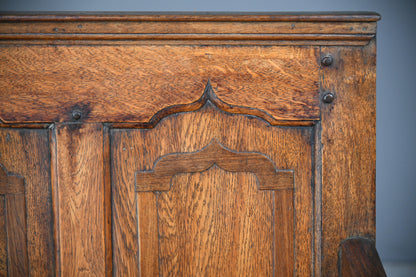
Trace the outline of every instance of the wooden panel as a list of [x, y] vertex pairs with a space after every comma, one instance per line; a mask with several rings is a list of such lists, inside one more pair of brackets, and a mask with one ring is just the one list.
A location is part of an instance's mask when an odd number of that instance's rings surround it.
[[[9, 276], [54, 276], [54, 253], [50, 174], [50, 158], [48, 130], [33, 130], [23, 129], [19, 130], [7, 129], [0, 129], [0, 162], [9, 173], [10, 183], [20, 184], [16, 186], [11, 186], [13, 194], [4, 195], [6, 213], [9, 261]], [[24, 177], [24, 189], [22, 178], [18, 178], [15, 174]]]
[[[165, 108], [186, 105], [176, 112], [190, 110], [189, 106], [200, 99], [209, 80], [218, 98], [225, 103], [221, 108], [229, 112], [244, 106], [247, 114], [259, 115], [259, 111], [276, 121], [318, 120], [320, 116], [318, 95], [319, 89], [319, 52], [317, 47], [304, 48], [286, 47], [245, 47], [141, 46], [63, 47], [42, 46], [26, 47], [0, 47], [0, 84], [3, 88], [1, 92], [0, 117], [4, 122], [54, 122], [72, 121], [91, 122], [129, 122], [148, 123], [155, 114]], [[74, 111], [79, 111], [79, 118], [73, 115]]]
[[[161, 276], [273, 276], [273, 242], [274, 238], [273, 229], [273, 191], [258, 191], [256, 176], [246, 173], [231, 173], [214, 166], [207, 171], [191, 175], [185, 174], [178, 175], [173, 182], [171, 190], [159, 194], [157, 204], [159, 232], [159, 250]], [[142, 235], [141, 240], [147, 239]]]
[[363, 48], [322, 48], [322, 54], [330, 53], [335, 57], [333, 66], [322, 69], [322, 89], [336, 92], [334, 103], [322, 105], [322, 223], [322, 248], [323, 276], [337, 276], [337, 254], [339, 243], [348, 237], [359, 236], [374, 239], [375, 235], [375, 176], [376, 130], [375, 65], [376, 61], [375, 41]]
[[[297, 276], [311, 276], [312, 264], [312, 251], [313, 215], [311, 183], [312, 174], [311, 153], [311, 128], [291, 128], [272, 127], [266, 122], [254, 117], [222, 113], [209, 102], [200, 111], [192, 113], [184, 113], [172, 115], [159, 122], [153, 129], [131, 130], [112, 130], [111, 144], [113, 159], [112, 177], [113, 181], [113, 235], [114, 275], [139, 276], [139, 269], [144, 277], [151, 273], [166, 275], [170, 269], [167, 256], [174, 251], [165, 244], [165, 265], [159, 264], [162, 249], [155, 247], [159, 241], [157, 219], [161, 220], [160, 208], [164, 205], [165, 220], [170, 216], [169, 211], [177, 213], [178, 218], [184, 215], [180, 211], [192, 206], [190, 201], [176, 210], [167, 208], [172, 203], [180, 205], [178, 201], [169, 202], [169, 197], [176, 199], [179, 195], [173, 196], [168, 192], [159, 192], [155, 193], [145, 192], [135, 193], [135, 172], [152, 170], [154, 164], [159, 158], [169, 154], [196, 152], [216, 139], [225, 147], [237, 152], [251, 152], [262, 153], [271, 159], [278, 170], [293, 170], [295, 177], [295, 194], [282, 194], [275, 190], [276, 200], [270, 199], [266, 207], [282, 205], [271, 210], [277, 218], [271, 226], [280, 249], [269, 249], [270, 257], [266, 255], [259, 264], [266, 275], [283, 272], [293, 272]], [[173, 178], [171, 191], [176, 185], [191, 198], [191, 189], [195, 191], [194, 196], [200, 195], [201, 199], [228, 191], [219, 184], [227, 183], [238, 184], [248, 189], [255, 176], [249, 173], [233, 173], [211, 168], [207, 171], [189, 174], [180, 174]], [[244, 206], [238, 206], [238, 200], [245, 193], [238, 191], [243, 194], [233, 198], [230, 193], [223, 194], [237, 202], [228, 202], [223, 197], [218, 203], [213, 200], [205, 201], [205, 205], [222, 205], [235, 212]], [[208, 238], [208, 234], [220, 234], [220, 230], [203, 230], [189, 229], [196, 239]], [[202, 253], [197, 254], [200, 266], [223, 256], [213, 250], [217, 246], [213, 246], [212, 257], [206, 256], [204, 261]], [[208, 221], [213, 218], [224, 220], [228, 217], [217, 213], [208, 214], [212, 209], [208, 209], [202, 217]], [[280, 265], [285, 264], [286, 268], [282, 267], [269, 269], [267, 265], [285, 255], [284, 261], [279, 260]], [[203, 201], [198, 201], [193, 207], [202, 213]], [[213, 184], [214, 180], [223, 180], [213, 187], [201, 184]], [[227, 219], [238, 222], [238, 215]], [[214, 270], [227, 269], [222, 264]], [[186, 270], [196, 270], [197, 267], [190, 266]], [[248, 198], [253, 200], [258, 198], [252, 194]], [[230, 247], [230, 251], [236, 251], [236, 246]], [[249, 251], [239, 258], [248, 257]], [[224, 191], [214, 194], [221, 187]], [[233, 265], [239, 263], [236, 256]], [[180, 268], [178, 262], [176, 270], [185, 270]], [[209, 224], [200, 224], [200, 229]], [[271, 237], [265, 236], [263, 243]], [[230, 233], [226, 240], [235, 235]], [[186, 183], [196, 185], [186, 187]], [[256, 195], [263, 195], [260, 190]], [[265, 196], [271, 191], [264, 191]], [[263, 220], [257, 217], [256, 222]], [[270, 232], [266, 227], [264, 232]], [[176, 232], [184, 230], [179, 228]]]
[[29, 272], [28, 262], [27, 239], [26, 208], [24, 179], [21, 177], [9, 175], [7, 173], [0, 164], [0, 194], [3, 194], [5, 198], [5, 207], [6, 239], [7, 264], [7, 275], [12, 276], [27, 276]]
[[294, 276], [294, 269], [293, 264], [295, 259], [293, 250], [295, 245], [293, 238], [295, 233], [294, 220], [294, 191], [290, 190], [282, 190], [274, 195], [275, 214], [274, 225], [276, 236], [274, 251], [274, 258], [275, 276]]
[[105, 252], [104, 183], [103, 126], [99, 124], [88, 124], [84, 125], [78, 124], [57, 124], [56, 129], [56, 142], [59, 208], [59, 228], [60, 254], [60, 264], [62, 276], [104, 276], [106, 267]]
[[139, 265], [139, 276], [159, 276], [159, 248], [158, 221], [153, 219], [158, 217], [157, 213], [156, 202], [157, 195], [152, 192], [144, 192], [137, 195], [137, 206], [138, 230], [138, 236], [148, 238], [140, 241]]
[[26, 213], [25, 195], [23, 194], [7, 194], [6, 199], [7, 240], [8, 250], [8, 276], [28, 276], [29, 274], [28, 260], [27, 243]]
[[192, 173], [205, 171], [215, 165], [229, 172], [250, 172], [256, 175], [258, 182], [257, 188], [262, 189], [274, 190], [281, 189], [293, 189], [293, 171], [280, 171], [276, 169], [272, 161], [264, 155], [259, 153], [236, 152], [225, 148], [218, 140], [214, 139], [209, 144], [199, 151], [191, 153], [169, 154], [158, 159], [154, 165], [152, 171], [142, 171], [136, 173], [136, 192], [153, 191], [166, 191], [170, 189], [173, 176], [179, 173]]
[[374, 241], [368, 239], [360, 238], [351, 238], [346, 240], [341, 243], [339, 255], [340, 259], [339, 263], [340, 267], [340, 276], [345, 277], [387, 277], [379, 256], [376, 249]]

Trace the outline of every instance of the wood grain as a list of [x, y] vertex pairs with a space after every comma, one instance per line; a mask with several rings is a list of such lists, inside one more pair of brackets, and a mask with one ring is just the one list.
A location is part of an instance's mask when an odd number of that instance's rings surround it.
[[274, 258], [275, 276], [294, 276], [295, 268], [294, 270], [293, 264], [295, 260], [295, 254], [292, 250], [295, 246], [293, 239], [295, 232], [294, 220], [295, 204], [294, 191], [288, 190], [282, 190], [277, 193], [275, 193], [274, 198], [275, 211], [274, 226], [275, 234], [276, 238], [274, 242]]
[[337, 255], [339, 243], [343, 240], [355, 236], [365, 237], [371, 239], [375, 239], [375, 184], [376, 122], [375, 73], [376, 57], [375, 40], [365, 48], [322, 48], [322, 53], [331, 53], [335, 59], [332, 67], [322, 68], [322, 91], [334, 91], [336, 96], [334, 102], [328, 105], [322, 105], [322, 225], [322, 254], [323, 276], [337, 276]]
[[[0, 275], [47, 276], [121, 276], [194, 275], [335, 276], [339, 273], [337, 252], [341, 243], [341, 267], [350, 275], [367, 274], [375, 245], [346, 240], [356, 236], [373, 240], [375, 236], [375, 43], [376, 22], [381, 17], [374, 13], [217, 13], [45, 14], [0, 14], [0, 162], [8, 172], [6, 182], [0, 173]], [[218, 164], [219, 154], [236, 168], [244, 168], [241, 162], [254, 153], [268, 157], [277, 170], [293, 170], [294, 189], [256, 190], [258, 174], [229, 170]], [[160, 157], [167, 157], [171, 163], [164, 168], [203, 166], [197, 170], [173, 171], [154, 192], [135, 190], [135, 174], [152, 171]], [[237, 158], [220, 148], [204, 153], [212, 157], [185, 161], [184, 156], [202, 150], [214, 140], [227, 149], [243, 155]], [[321, 96], [328, 91], [335, 92], [335, 100], [330, 104], [321, 103]], [[320, 58], [328, 54], [335, 58], [331, 66], [320, 66]]]
[[[8, 177], [11, 182], [19, 184], [19, 189], [13, 186], [12, 194], [6, 194], [3, 199], [7, 216], [7, 232], [9, 260], [9, 276], [54, 276], [54, 253], [50, 174], [50, 158], [48, 130], [35, 130], [23, 129], [17, 130], [1, 128], [0, 133], [0, 162], [8, 172]], [[18, 178], [16, 174], [24, 178], [24, 189], [22, 178]]]
[[[187, 111], [189, 105], [199, 100], [203, 94], [209, 79], [216, 96], [223, 102], [222, 110], [233, 112], [245, 107], [244, 112], [258, 116], [260, 111], [272, 120], [279, 121], [318, 120], [320, 116], [319, 105], [319, 49], [315, 47], [307, 48], [283, 47], [206, 47], [189, 46], [185, 47], [169, 46], [145, 46], [59, 47], [46, 46], [28, 47], [0, 47], [0, 84], [3, 88], [0, 92], [0, 119], [6, 123], [19, 122], [127, 122], [148, 123], [156, 113], [169, 107], [184, 105], [182, 110], [176, 108], [176, 112]], [[77, 109], [82, 115], [77, 121], [72, 115]]]
[[139, 266], [139, 276], [160, 276], [159, 271], [159, 242], [158, 221], [153, 219], [158, 218], [157, 203], [157, 194], [150, 192], [144, 192], [137, 195], [137, 209], [138, 231], [138, 236], [148, 238], [150, 239], [140, 240], [140, 251], [138, 251], [139, 258], [138, 262]]
[[376, 21], [380, 18], [378, 14], [370, 13], [364, 14], [278, 14], [274, 13], [258, 14], [227, 13], [217, 14], [145, 14], [112, 14], [88, 15], [84, 14], [40, 15], [0, 15], [0, 43], [5, 44], [101, 44], [178, 44], [182, 45], [191, 44], [203, 44], [228, 45], [237, 43], [241, 45], [300, 45], [304, 44], [315, 45], [364, 45], [375, 36]]
[[349, 238], [341, 243], [339, 252], [340, 262], [339, 260], [340, 268], [340, 276], [345, 277], [386, 277], [386, 274], [375, 246], [375, 242], [371, 240], [363, 238]]
[[235, 152], [224, 147], [218, 140], [214, 139], [206, 146], [197, 152], [189, 153], [169, 154], [158, 159], [150, 172], [142, 171], [136, 173], [136, 192], [155, 191], [168, 191], [171, 187], [171, 180], [176, 174], [202, 172], [207, 170], [213, 166], [217, 166], [224, 170], [231, 172], [249, 172], [255, 174], [258, 181], [257, 187], [262, 190], [293, 189], [293, 171], [278, 171], [271, 160], [265, 154], [250, 152]]
[[103, 125], [99, 124], [57, 124], [56, 129], [57, 176], [59, 200], [59, 230], [60, 252], [60, 267], [62, 276], [104, 276], [106, 268], [105, 237], [104, 185]]
[[273, 191], [258, 191], [256, 177], [247, 173], [236, 173], [226, 172], [217, 167], [212, 167], [208, 171], [189, 175], [184, 173], [176, 176], [170, 191], [161, 193], [158, 197], [159, 247], [160, 273], [164, 276], [273, 276]]
[[7, 253], [6, 260], [7, 275], [12, 276], [28, 276], [28, 263], [27, 240], [26, 215], [25, 191], [23, 178], [16, 176], [9, 176], [0, 164], [0, 194], [4, 195], [5, 201], [3, 209], [5, 211], [6, 235], [7, 233], [5, 249]]
[[253, 22], [249, 24], [245, 22], [192, 21], [166, 21], [162, 22], [154, 21], [143, 21], [139, 22], [125, 21], [115, 21], [100, 22], [94, 21], [72, 22], [63, 22], [61, 21], [52, 23], [48, 22], [26, 22], [0, 23], [0, 34], [4, 35], [9, 34], [52, 34], [56, 35], [69, 34], [161, 34], [374, 34], [376, 25], [374, 22], [301, 22], [297, 21], [281, 22]]
[[28, 276], [29, 274], [28, 256], [27, 245], [27, 238], [26, 215], [25, 194], [6, 194], [6, 201], [7, 241], [8, 251], [8, 276]]
[[[312, 254], [312, 227], [311, 154], [311, 128], [289, 128], [272, 127], [258, 118], [241, 115], [233, 115], [222, 112], [208, 102], [203, 108], [196, 112], [171, 115], [162, 120], [153, 129], [131, 130], [112, 130], [111, 134], [113, 169], [112, 167], [113, 190], [113, 236], [114, 272], [116, 276], [122, 275], [139, 276], [139, 270], [156, 274], [170, 275], [166, 272], [193, 272], [210, 269], [201, 265], [223, 259], [224, 263], [212, 267], [212, 271], [221, 272], [228, 269], [223, 264], [233, 264], [233, 269], [250, 272], [255, 268], [268, 275], [281, 272], [296, 272], [296, 276], [306, 276], [311, 274]], [[238, 252], [231, 244], [234, 237], [232, 233], [221, 239], [230, 246], [229, 251], [237, 251], [239, 256], [231, 261], [212, 246], [210, 254], [200, 252], [195, 244], [193, 255], [181, 258], [182, 269], [170, 259], [174, 252], [169, 246], [173, 242], [178, 248], [184, 242], [178, 237], [171, 243], [165, 238], [162, 249], [157, 233], [161, 234], [156, 221], [165, 220], [166, 224], [173, 218], [185, 218], [191, 223], [191, 217], [186, 217], [181, 211], [195, 207], [195, 219], [198, 213], [205, 219], [198, 225], [190, 227], [189, 232], [193, 232], [195, 241], [205, 242], [208, 237], [216, 238], [224, 230], [216, 229], [210, 232], [205, 228], [211, 225], [203, 222], [217, 219], [231, 223], [247, 217], [238, 215], [244, 212], [236, 200], [244, 196], [249, 185], [256, 181], [253, 175], [246, 173], [226, 172], [219, 168], [197, 173], [175, 175], [172, 182], [172, 187], [175, 191], [153, 193], [145, 192], [135, 193], [134, 184], [136, 171], [150, 170], [157, 159], [162, 156], [174, 153], [196, 152], [210, 143], [215, 138], [223, 145], [238, 152], [254, 152], [263, 153], [271, 159], [278, 169], [294, 169], [296, 194], [292, 194], [293, 208], [290, 208], [290, 196], [280, 195], [280, 191], [259, 191], [250, 189], [249, 199], [263, 199], [258, 207], [264, 207], [264, 213], [274, 214], [276, 225], [266, 225], [264, 232], [274, 232], [273, 240], [279, 240], [279, 249], [268, 248], [266, 256], [255, 266], [246, 260], [253, 253], [248, 247], [246, 252]], [[233, 197], [229, 192], [222, 197], [214, 191], [232, 189], [220, 184], [230, 184], [244, 186]], [[234, 211], [235, 217], [228, 218], [213, 207], [223, 207]], [[241, 234], [248, 235], [252, 227], [262, 220], [257, 216], [254, 222], [241, 229]], [[175, 228], [176, 232], [183, 231], [182, 225], [168, 225], [162, 236], [169, 236], [170, 228]], [[273, 268], [274, 257], [280, 258], [287, 255], [281, 263], [287, 267]], [[203, 201], [192, 200], [192, 196], [205, 198], [205, 205], [210, 205], [206, 210], [202, 209]], [[183, 270], [191, 256], [198, 257], [194, 264]], [[259, 197], [273, 192], [277, 200]], [[175, 199], [181, 195], [189, 195], [185, 203]], [[248, 241], [256, 241], [259, 230], [253, 229], [256, 238], [247, 237]], [[285, 201], [279, 209], [275, 207], [276, 201]], [[269, 235], [264, 237], [263, 243], [271, 240]], [[164, 252], [163, 267], [159, 259]], [[177, 191], [173, 186], [179, 186], [185, 189]], [[242, 251], [245, 246], [240, 244]], [[168, 212], [176, 213], [178, 217]], [[245, 268], [244, 262], [250, 269]]]

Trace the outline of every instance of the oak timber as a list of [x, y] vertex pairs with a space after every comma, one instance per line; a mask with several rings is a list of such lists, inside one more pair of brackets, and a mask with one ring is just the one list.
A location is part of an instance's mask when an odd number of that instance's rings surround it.
[[[23, 46], [21, 47], [0, 47], [0, 84], [3, 88], [0, 92], [0, 119], [4, 122], [134, 122], [147, 125], [158, 112], [174, 107], [175, 112], [193, 110], [203, 103], [204, 92], [208, 85], [215, 95], [216, 103], [226, 111], [245, 113], [263, 117], [277, 125], [280, 121], [319, 120], [319, 48], [272, 47], [266, 48], [256, 47], [244, 48], [240, 47], [152, 46], [135, 47], [131, 46], [74, 47], [63, 47], [45, 46], [35, 47]], [[73, 119], [73, 111], [80, 111], [80, 119]]]
[[[268, 250], [264, 263], [258, 258], [258, 266], [262, 266], [261, 272], [274, 272], [267, 267], [272, 266], [274, 257], [283, 263], [288, 262], [287, 267], [274, 267], [275, 273], [293, 271], [302, 276], [311, 274], [312, 248], [312, 193], [310, 184], [312, 180], [311, 148], [310, 144], [311, 132], [310, 128], [289, 129], [267, 128], [268, 124], [262, 120], [242, 115], [234, 115], [223, 113], [209, 103], [200, 111], [170, 115], [152, 129], [130, 130], [112, 130], [113, 166], [112, 170], [113, 186], [113, 239], [114, 271], [115, 275], [139, 275], [138, 270], [145, 272], [187, 272], [194, 272], [194, 267], [206, 270], [220, 257], [219, 249], [213, 245], [210, 254], [193, 247], [193, 253], [199, 258], [187, 267], [185, 260], [190, 257], [180, 256], [182, 267], [173, 268], [168, 242], [161, 243], [158, 238], [157, 224], [156, 220], [171, 220], [159, 212], [162, 207], [180, 213], [181, 209], [187, 209], [190, 202], [177, 201], [167, 202], [167, 197], [179, 197], [182, 190], [174, 187], [190, 181], [186, 194], [192, 202], [192, 194], [202, 196], [200, 203], [195, 202], [196, 207], [205, 201], [208, 210], [200, 209], [198, 213], [182, 218], [191, 224], [193, 219], [203, 216], [207, 222], [195, 222], [194, 231], [201, 235], [193, 238], [197, 240], [215, 239], [222, 231], [218, 228], [204, 234], [203, 226], [210, 226], [209, 220], [220, 219], [216, 205], [233, 210], [233, 203], [245, 195], [248, 184], [257, 188], [246, 197], [255, 199], [260, 192], [253, 176], [246, 173], [231, 173], [217, 169], [196, 173], [175, 175], [172, 184], [173, 192], [143, 192], [135, 193], [135, 172], [150, 170], [157, 159], [171, 153], [195, 152], [211, 142], [215, 138], [223, 145], [238, 152], [253, 152], [264, 153], [272, 160], [278, 169], [293, 169], [295, 176], [295, 185], [296, 195], [278, 190], [270, 192], [286, 203], [285, 207], [273, 208], [276, 225], [266, 225], [272, 228], [279, 247]], [[253, 254], [249, 248], [239, 254], [240, 259], [229, 257], [216, 267], [212, 267], [212, 274], [227, 274], [226, 264], [233, 265], [235, 277], [242, 272], [244, 259]], [[234, 187], [235, 193], [228, 196], [219, 197], [227, 188], [230, 181], [232, 185], [238, 178], [240, 186]], [[241, 235], [249, 231], [249, 225], [241, 225]], [[274, 207], [274, 200], [263, 202], [264, 207]], [[165, 236], [171, 231], [166, 230], [159, 234]], [[206, 187], [197, 185], [199, 183], [212, 184]], [[254, 221], [255, 226], [264, 226], [258, 221]], [[273, 242], [271, 236], [263, 238]], [[231, 224], [232, 219], [222, 218]], [[182, 242], [175, 239], [175, 245]], [[220, 191], [208, 193], [212, 189]], [[236, 209], [235, 216], [240, 218]], [[245, 246], [240, 244], [242, 252]], [[282, 261], [281, 256], [288, 257]], [[291, 207], [292, 200], [295, 208]], [[262, 135], [256, 136], [261, 131]]]
[[[373, 243], [356, 243], [350, 237], [375, 240], [375, 48], [376, 22], [381, 17], [374, 13], [141, 13], [19, 14], [0, 14], [0, 163], [7, 174], [7, 182], [0, 181], [0, 275], [61, 276], [165, 276], [169, 275], [286, 276], [338, 276], [341, 265], [342, 274], [367, 274], [371, 264], [366, 262], [376, 253]], [[326, 103], [321, 99], [328, 91], [335, 95], [333, 103]], [[331, 54], [334, 63], [323, 65], [320, 59]], [[13, 192], [14, 206], [9, 205], [7, 192]], [[17, 215], [8, 223], [7, 214], [14, 210]], [[154, 174], [144, 186], [144, 174]], [[17, 245], [10, 253], [7, 240]], [[287, 175], [283, 181], [273, 177], [279, 174]], [[362, 261], [369, 267], [362, 267], [356, 261]], [[337, 255], [341, 242], [341, 256]]]
[[[53, 224], [51, 195], [49, 138], [48, 130], [11, 129], [0, 128], [0, 163], [2, 167], [1, 171], [6, 172], [8, 186], [3, 186], [5, 180], [0, 176], [0, 200], [4, 201], [2, 205], [4, 214], [0, 219], [6, 220], [0, 223], [0, 227], [4, 229], [8, 246], [0, 252], [0, 272], [6, 272], [5, 276], [54, 276], [55, 266], [54, 260], [55, 250], [53, 238]], [[5, 245], [0, 230], [0, 248]], [[5, 253], [9, 256], [4, 260], [1, 253]], [[3, 190], [7, 187], [7, 191]]]
[[357, 236], [371, 239], [375, 239], [375, 184], [376, 124], [375, 69], [376, 59], [375, 42], [373, 41], [366, 47], [357, 49], [353, 48], [322, 48], [322, 53], [332, 53], [335, 61], [333, 66], [321, 69], [322, 75], [322, 90], [336, 91], [336, 99], [329, 105], [322, 104], [322, 160], [326, 162], [322, 164], [322, 261], [324, 276], [336, 276], [338, 246], [340, 242], [350, 237]]
[[82, 274], [104, 276], [106, 268], [106, 245], [105, 238], [104, 181], [103, 128], [101, 124], [56, 124], [56, 156], [58, 207], [59, 225], [57, 229], [60, 245], [59, 262], [61, 276], [76, 276]]
[[245, 45], [365, 45], [375, 36], [376, 21], [381, 17], [377, 14], [371, 13], [352, 14], [347, 13], [307, 14], [289, 14], [269, 13], [257, 14], [243, 13], [215, 14], [203, 13], [195, 14], [177, 13], [153, 14], [149, 13], [125, 14], [108, 14], [97, 15], [91, 14], [31, 15], [5, 14], [0, 16], [0, 43], [11, 44], [56, 44], [60, 45], [71, 44], [136, 44], [173, 44], [178, 45], [201, 44], [230, 45], [234, 44]]

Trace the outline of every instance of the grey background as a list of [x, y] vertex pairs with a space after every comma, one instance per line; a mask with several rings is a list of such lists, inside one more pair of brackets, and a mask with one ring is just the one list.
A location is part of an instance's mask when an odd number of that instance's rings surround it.
[[80, 0], [63, 1], [49, 0], [0, 0], [0, 10], [5, 11], [376, 11], [382, 15], [382, 19], [379, 23], [377, 38], [378, 47], [377, 70], [377, 202], [377, 247], [383, 261], [416, 261], [416, 149], [415, 145], [416, 139], [416, 91], [415, 87], [416, 76], [415, 72], [416, 58], [415, 52], [416, 40], [416, 0], [401, 1], [375, 0], [320, 0], [316, 1], [304, 0], [283, 1], [279, 0], [260, 0], [244, 2], [240, 0], [212, 0], [206, 1], [184, 0], [171, 1], [167, 0], [96, 0], [92, 1]]

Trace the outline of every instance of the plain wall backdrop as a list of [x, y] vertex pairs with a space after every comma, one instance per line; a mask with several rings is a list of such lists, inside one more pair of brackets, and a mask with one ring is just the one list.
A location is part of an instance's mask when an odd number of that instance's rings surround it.
[[254, 1], [228, 0], [211, 0], [207, 1], [185, 0], [170, 1], [166, 0], [74, 0], [68, 1], [46, 0], [0, 0], [0, 11], [192, 11], [268, 11], [374, 11], [382, 14], [382, 20], [378, 23], [377, 46], [377, 188], [376, 196], [377, 222], [377, 247], [383, 261], [416, 261], [416, 112], [416, 50], [416, 0], [320, 0], [316, 1], [300, 0], [283, 1], [279, 0], [258, 0]]

